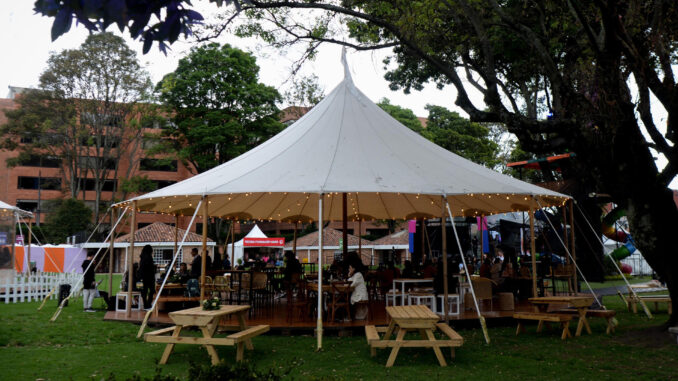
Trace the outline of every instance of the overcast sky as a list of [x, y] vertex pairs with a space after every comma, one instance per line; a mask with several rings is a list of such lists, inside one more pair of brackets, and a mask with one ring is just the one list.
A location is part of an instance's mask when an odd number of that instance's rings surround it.
[[[73, 25], [70, 31], [51, 43], [50, 30], [53, 19], [36, 15], [32, 12], [33, 0], [11, 1], [0, 1], [0, 57], [0, 97], [7, 97], [8, 86], [31, 87], [37, 86], [39, 76], [46, 66], [46, 62], [50, 52], [71, 48], [77, 48], [86, 38], [88, 32], [82, 27]], [[382, 62], [386, 52], [357, 52], [349, 50], [347, 57], [354, 80], [360, 89], [376, 102], [385, 97], [390, 99], [391, 103], [412, 109], [419, 116], [428, 116], [424, 106], [429, 103], [447, 107], [465, 114], [454, 106], [455, 93], [451, 87], [441, 91], [430, 85], [423, 91], [407, 95], [400, 91], [394, 92], [389, 89], [387, 81], [383, 79], [385, 71]], [[282, 92], [286, 89], [284, 82], [289, 78], [292, 61], [296, 56], [282, 56], [272, 49], [262, 49], [261, 45], [253, 40], [243, 40], [233, 36], [220, 40], [254, 53], [261, 68], [260, 75], [261, 81], [277, 88]], [[141, 62], [145, 65], [155, 83], [159, 81], [163, 76], [176, 68], [178, 59], [186, 55], [192, 44], [187, 42], [178, 42], [172, 45], [172, 51], [166, 56], [159, 52], [155, 45], [146, 56], [141, 53], [141, 43], [124, 36], [128, 45], [137, 52]], [[340, 61], [341, 48], [332, 44], [322, 47], [317, 58], [303, 66], [302, 75], [316, 74], [326, 94], [344, 77]], [[193, 3], [206, 16], [213, 12], [214, 6], [205, 1], [197, 1]], [[117, 27], [112, 27], [108, 30], [117, 33]]]

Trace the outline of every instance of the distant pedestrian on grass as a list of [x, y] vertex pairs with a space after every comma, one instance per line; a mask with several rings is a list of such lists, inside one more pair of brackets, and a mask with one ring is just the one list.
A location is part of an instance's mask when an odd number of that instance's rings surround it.
[[83, 278], [83, 306], [85, 312], [96, 312], [92, 308], [92, 303], [96, 293], [96, 286], [95, 279], [94, 266], [89, 266], [92, 262], [93, 255], [90, 253], [86, 253], [86, 259], [82, 263], [82, 268], [84, 273]]

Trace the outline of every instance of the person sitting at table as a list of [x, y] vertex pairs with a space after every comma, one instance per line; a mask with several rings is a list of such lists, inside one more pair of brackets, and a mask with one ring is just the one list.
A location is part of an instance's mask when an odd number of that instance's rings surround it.
[[479, 272], [479, 276], [482, 277], [490, 279], [491, 277], [491, 267], [492, 267], [490, 259], [486, 257], [480, 267]]
[[435, 277], [436, 273], [436, 269], [431, 260], [430, 259], [426, 259], [422, 272], [424, 278], [431, 278]]
[[183, 261], [180, 265], [178, 274], [180, 281], [180, 283], [185, 284], [188, 280], [190, 278], [190, 274], [188, 270], [187, 264]]
[[285, 267], [283, 273], [284, 277], [284, 281], [289, 284], [292, 280], [295, 274], [302, 274], [302, 268], [300, 263], [296, 257], [295, 257], [294, 253], [290, 251], [285, 254]]
[[[369, 300], [366, 286], [363, 274], [364, 270], [364, 266], [361, 261], [351, 261], [348, 266], [348, 281], [351, 282], [350, 286], [352, 290], [350, 298], [350, 303], [352, 307], [357, 303]], [[367, 317], [368, 309], [368, 305], [360, 304], [354, 307], [354, 315], [356, 320], [363, 320]]]
[[496, 283], [498, 283], [499, 279], [501, 276], [502, 267], [502, 263], [500, 258], [495, 258], [493, 264], [490, 269], [490, 279], [494, 281]]

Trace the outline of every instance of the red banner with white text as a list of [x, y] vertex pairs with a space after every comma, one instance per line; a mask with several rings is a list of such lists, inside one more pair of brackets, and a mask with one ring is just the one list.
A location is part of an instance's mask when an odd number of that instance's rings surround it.
[[244, 239], [243, 246], [248, 247], [281, 247], [285, 245], [285, 237], [261, 238], [249, 238], [245, 237]]

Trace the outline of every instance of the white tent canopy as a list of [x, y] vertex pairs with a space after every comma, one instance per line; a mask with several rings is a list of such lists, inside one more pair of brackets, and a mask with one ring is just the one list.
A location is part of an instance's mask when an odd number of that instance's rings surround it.
[[[235, 249], [234, 264], [236, 264], [238, 260], [244, 258], [244, 242], [245, 238], [268, 238], [261, 230], [256, 223], [251, 231], [242, 239], [234, 243]], [[228, 243], [227, 248], [229, 259], [232, 258], [232, 245]], [[256, 246], [247, 246], [250, 247], [258, 247]], [[280, 248], [284, 247], [281, 244]], [[270, 247], [269, 245], [265, 247]]]
[[371, 101], [356, 88], [347, 69], [345, 78], [328, 96], [297, 122], [261, 145], [230, 161], [186, 180], [124, 202], [137, 201], [138, 210], [187, 215], [192, 214], [199, 198], [209, 196], [208, 212], [210, 216], [243, 220], [253, 219], [283, 221], [314, 220], [318, 215], [318, 198], [321, 193], [326, 195], [323, 219], [338, 220], [342, 219], [341, 192], [348, 192], [349, 215], [385, 219], [409, 219], [419, 217], [440, 217], [443, 206], [441, 196], [446, 195], [454, 215], [461, 216], [486, 215], [539, 208], [534, 196], [542, 206], [561, 205], [569, 197], [496, 172], [467, 160], [434, 144], [398, 122]]
[[16, 214], [17, 216], [30, 218], [34, 216], [31, 212], [25, 211], [2, 201], [0, 201], [0, 214]]

